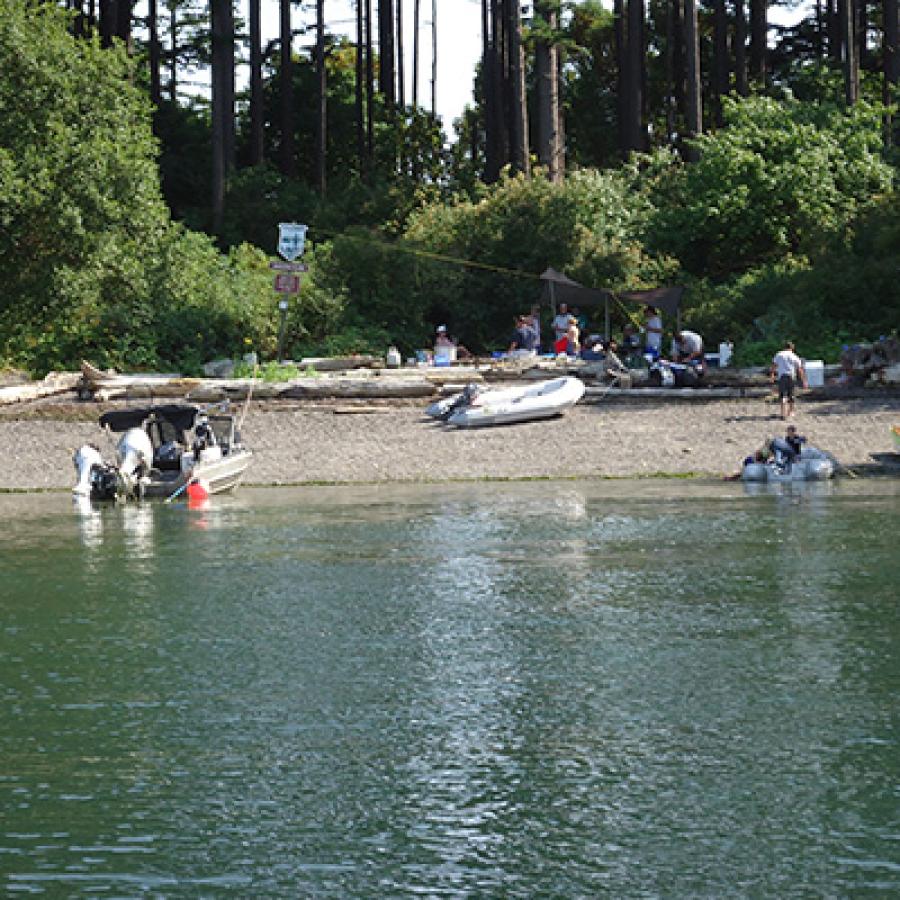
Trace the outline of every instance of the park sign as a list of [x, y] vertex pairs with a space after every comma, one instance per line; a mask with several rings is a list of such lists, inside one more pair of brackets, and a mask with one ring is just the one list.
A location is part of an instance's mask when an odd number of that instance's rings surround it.
[[305, 240], [308, 226], [304, 224], [292, 223], [279, 223], [279, 239], [277, 248], [279, 255], [289, 262], [293, 261], [303, 254], [305, 247]]

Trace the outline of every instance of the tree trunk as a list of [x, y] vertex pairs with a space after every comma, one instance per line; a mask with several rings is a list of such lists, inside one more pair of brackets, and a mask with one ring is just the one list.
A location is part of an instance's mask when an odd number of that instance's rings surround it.
[[401, 108], [405, 108], [406, 104], [405, 77], [404, 42], [403, 35], [403, 0], [395, 0], [396, 12], [396, 49], [397, 71], [397, 98], [398, 104]]
[[364, 16], [362, 0], [356, 0], [356, 48], [355, 71], [355, 110], [357, 149], [357, 157], [360, 174], [366, 170], [366, 153], [364, 107], [364, 90], [365, 68], [364, 64], [365, 38]]
[[132, 34], [131, 29], [134, 0], [118, 0], [115, 3], [116, 11], [115, 18], [116, 22], [115, 27], [115, 36], [124, 43], [129, 53], [132, 51]]
[[324, 0], [317, 0], [316, 7], [316, 52], [317, 98], [316, 156], [316, 177], [317, 189], [321, 197], [325, 197], [326, 191], [327, 115], [327, 77], [326, 66]]
[[857, 48], [854, 31], [855, 17], [854, 0], [839, 0], [839, 6], [842, 26], [843, 66], [845, 97], [845, 101], [848, 106], [852, 106], [857, 102], [859, 95], [859, 78], [858, 63], [856, 53]]
[[[414, 0], [413, 42], [412, 81], [412, 104], [414, 109], [418, 111], [419, 103], [419, 93], [418, 89], [419, 85], [420, 61], [420, 10], [421, 0]], [[483, 5], [488, 0], [482, 0]]]
[[838, 64], [842, 61], [841, 19], [838, 8], [839, 0], [827, 0], [827, 13], [828, 53], [829, 57], [833, 63]]
[[[558, 52], [555, 39], [540, 38], [535, 49], [535, 75], [537, 87], [537, 148], [539, 161], [546, 170], [548, 179], [556, 184], [561, 178], [559, 154], [559, 135]], [[536, 15], [540, 16], [550, 31], [555, 31], [558, 25], [556, 13], [546, 1], [535, 8]]]
[[99, 0], [99, 30], [101, 46], [108, 49], [112, 44], [112, 40], [116, 31], [116, 0]]
[[225, 204], [225, 188], [227, 164], [226, 137], [227, 128], [226, 123], [227, 116], [226, 57], [229, 37], [227, 31], [229, 16], [225, 8], [231, 5], [230, 0], [210, 0], [212, 54], [212, 76], [211, 80], [212, 96], [212, 191], [211, 205], [213, 234], [221, 234]]
[[177, 5], [173, 2], [170, 7], [170, 40], [169, 69], [169, 99], [174, 105], [177, 101], [178, 61], [178, 22]]
[[374, 73], [372, 11], [371, 0], [365, 0], [365, 44], [366, 50], [365, 73], [366, 103], [366, 154], [367, 172], [370, 176], [374, 158]]
[[763, 86], [766, 82], [767, 70], [767, 0], [750, 0], [750, 21], [751, 31], [750, 54], [750, 79]]
[[264, 159], [264, 108], [262, 72], [261, 33], [261, 0], [249, 0], [250, 77], [250, 166], [260, 166]]
[[885, 123], [885, 142], [887, 146], [900, 146], [900, 135], [892, 122], [890, 107], [897, 105], [900, 100], [900, 92], [897, 87], [900, 82], [900, 33], [900, 22], [898, 22], [898, 0], [884, 0], [884, 17], [883, 50], [884, 63], [883, 94], [884, 103], [888, 110]]
[[713, 106], [715, 125], [720, 128], [724, 125], [723, 104], [723, 97], [728, 93], [729, 85], [728, 44], [728, 27], [725, 0], [714, 0], [714, 4], [713, 91]]
[[159, 107], [161, 100], [161, 89], [160, 68], [161, 56], [158, 29], [158, 0], [149, 0], [148, 7], [149, 53], [150, 95], [151, 102], [155, 107]]
[[744, 97], [749, 96], [749, 90], [746, 49], [747, 41], [747, 24], [744, 0], [735, 0], [735, 23], [734, 46], [735, 76], [735, 89], [739, 96]]
[[624, 148], [625, 152], [646, 150], [646, 138], [642, 118], [644, 104], [643, 97], [644, 38], [643, 33], [643, 0], [627, 0], [625, 54], [624, 68], [626, 73], [626, 87], [623, 102], [624, 120], [623, 124]]
[[514, 0], [507, 5], [509, 43], [511, 115], [510, 119], [511, 161], [514, 170], [527, 174], [530, 172], [527, 131], [527, 109], [525, 92], [524, 53], [521, 40], [520, 4]]
[[[699, 135], [703, 132], [702, 111], [702, 97], [699, 37], [696, 0], [685, 0], [684, 13], [685, 21], [686, 75], [686, 137], [691, 138]], [[692, 151], [688, 151], [685, 158], [694, 159], [696, 154]]]
[[437, 101], [437, 70], [438, 66], [437, 27], [437, 0], [432, 0], [432, 67], [431, 90], [431, 107], [432, 115], [436, 117], [437, 113], [436, 107]]
[[482, 79], [483, 101], [482, 105], [485, 142], [485, 166], [482, 179], [488, 184], [496, 182], [499, 177], [500, 165], [498, 147], [498, 119], [495, 101], [494, 79], [495, 75], [495, 66], [491, 27], [493, 10], [489, 0], [482, 0]]
[[280, 0], [280, 71], [279, 75], [280, 99], [280, 130], [281, 134], [280, 161], [280, 169], [285, 176], [292, 177], [296, 174], [296, 165], [294, 145], [293, 84], [291, 6], [290, 0]]
[[394, 14], [392, 0], [378, 0], [379, 75], [378, 79], [379, 89], [383, 96], [389, 115], [395, 104], [394, 29]]
[[630, 91], [629, 68], [627, 64], [627, 51], [624, 0], [613, 0], [617, 82], [617, 95], [616, 99], [618, 126], [618, 138], [619, 148], [623, 158], [627, 158], [630, 149], [629, 144], [627, 122], [627, 97]]
[[868, 17], [867, 0], [857, 0], [857, 13], [856, 36], [858, 45], [857, 56], [857, 62], [858, 68], [865, 69], [869, 67], [868, 39]]

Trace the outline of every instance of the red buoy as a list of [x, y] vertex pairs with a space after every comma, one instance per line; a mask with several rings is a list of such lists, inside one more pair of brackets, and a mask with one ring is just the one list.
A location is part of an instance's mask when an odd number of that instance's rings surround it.
[[186, 490], [189, 500], [194, 501], [201, 501], [209, 498], [209, 487], [207, 483], [200, 479], [194, 479], [189, 484]]

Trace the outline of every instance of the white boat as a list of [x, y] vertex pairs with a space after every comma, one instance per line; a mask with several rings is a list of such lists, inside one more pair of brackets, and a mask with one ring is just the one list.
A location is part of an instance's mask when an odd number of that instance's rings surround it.
[[77, 450], [74, 459], [78, 481], [72, 493], [98, 500], [119, 499], [172, 498], [196, 482], [209, 495], [237, 488], [252, 459], [252, 451], [244, 447], [231, 414], [204, 410], [190, 405], [167, 404], [110, 411], [101, 416], [99, 422], [102, 428], [120, 436], [116, 446], [116, 462], [106, 463], [95, 445], [87, 444]]
[[832, 478], [835, 472], [835, 461], [830, 454], [811, 446], [804, 446], [800, 455], [792, 460], [776, 453], [766, 462], [751, 462], [744, 466], [741, 475], [743, 481], [760, 482], [822, 481]]
[[508, 424], [549, 418], [560, 415], [577, 403], [584, 394], [585, 388], [580, 379], [572, 377], [563, 377], [499, 390], [485, 390], [476, 385], [470, 385], [461, 393], [432, 405], [426, 412], [431, 416], [444, 419], [448, 424], [461, 428]]

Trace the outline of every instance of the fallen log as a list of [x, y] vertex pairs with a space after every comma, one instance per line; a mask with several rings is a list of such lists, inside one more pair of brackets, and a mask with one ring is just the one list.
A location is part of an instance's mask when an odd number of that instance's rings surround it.
[[49, 373], [42, 381], [7, 386], [0, 389], [0, 406], [23, 402], [30, 401], [67, 392], [76, 388], [81, 379], [80, 373]]
[[304, 357], [296, 364], [301, 370], [309, 368], [322, 372], [337, 371], [344, 371], [362, 368], [370, 368], [383, 363], [383, 360], [371, 355], [353, 355], [345, 357]]
[[377, 379], [368, 380], [354, 379], [299, 379], [282, 386], [278, 396], [286, 399], [361, 398], [381, 399], [431, 397], [436, 393], [436, 386], [426, 379]]
[[756, 387], [736, 388], [704, 388], [664, 388], [642, 387], [629, 389], [614, 387], [586, 387], [585, 396], [587, 401], [607, 398], [639, 401], [646, 400], [671, 400], [704, 401], [728, 399], [760, 399], [772, 395], [769, 388]]

